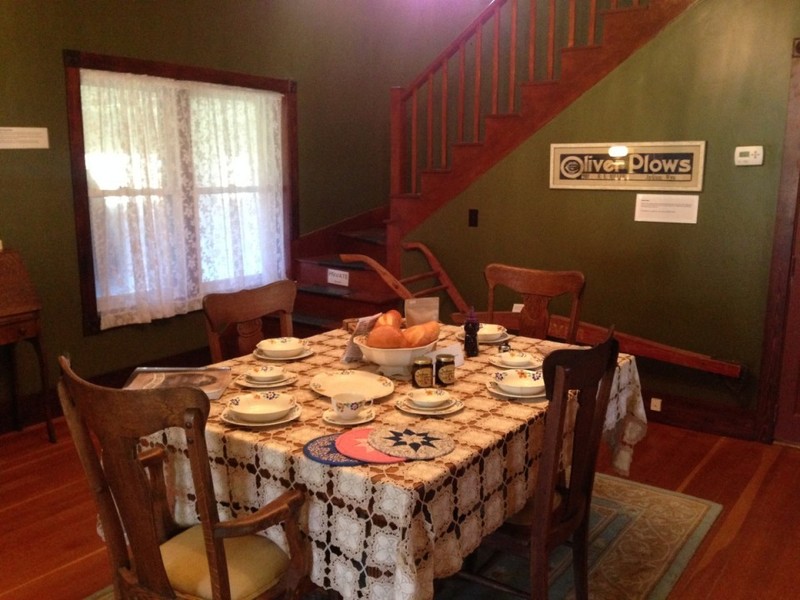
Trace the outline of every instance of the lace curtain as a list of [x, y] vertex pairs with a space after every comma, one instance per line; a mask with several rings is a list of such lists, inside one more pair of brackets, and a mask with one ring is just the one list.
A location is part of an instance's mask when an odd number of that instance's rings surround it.
[[134, 323], [143, 323], [199, 309], [204, 294], [257, 286], [285, 277], [281, 97], [280, 93], [101, 71], [81, 70], [81, 94], [97, 303], [102, 329]]

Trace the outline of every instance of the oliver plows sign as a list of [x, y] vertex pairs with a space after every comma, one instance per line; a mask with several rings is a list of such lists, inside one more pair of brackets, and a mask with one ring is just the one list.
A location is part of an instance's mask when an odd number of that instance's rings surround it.
[[621, 143], [551, 144], [550, 188], [581, 189], [608, 189], [691, 191], [702, 191], [705, 145], [704, 141], [683, 142], [641, 142]]

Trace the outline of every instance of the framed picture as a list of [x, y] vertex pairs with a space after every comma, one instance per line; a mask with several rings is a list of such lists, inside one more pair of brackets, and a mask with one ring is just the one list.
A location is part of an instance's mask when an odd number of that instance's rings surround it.
[[688, 191], [702, 191], [705, 149], [705, 141], [677, 141], [673, 142], [645, 142], [566, 144], [551, 144], [550, 169], [550, 188], [578, 189]]
[[180, 368], [138, 367], [133, 372], [124, 386], [128, 389], [149, 389], [171, 387], [194, 387], [202, 389], [210, 399], [214, 400], [220, 397], [230, 382], [231, 374], [230, 367]]

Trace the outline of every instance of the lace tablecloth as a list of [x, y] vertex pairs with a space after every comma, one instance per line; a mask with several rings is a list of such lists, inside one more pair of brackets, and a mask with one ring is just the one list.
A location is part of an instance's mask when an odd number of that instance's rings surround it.
[[[486, 385], [497, 369], [488, 362], [497, 349], [483, 345], [481, 354], [458, 367], [456, 384], [448, 389], [465, 404], [465, 409], [445, 417], [427, 418], [405, 413], [395, 408], [395, 400], [412, 388], [408, 382], [395, 381], [395, 392], [375, 402], [376, 419], [365, 427], [421, 427], [450, 436], [456, 441], [454, 451], [430, 460], [380, 465], [330, 466], [305, 457], [302, 446], [316, 437], [345, 430], [321, 419], [331, 402], [308, 387], [313, 376], [347, 368], [376, 369], [375, 365], [340, 362], [349, 335], [341, 329], [308, 338], [313, 354], [299, 361], [283, 363], [286, 370], [299, 375], [294, 385], [284, 388], [302, 407], [302, 415], [293, 422], [260, 429], [234, 428], [218, 418], [230, 395], [241, 391], [232, 386], [213, 406], [206, 435], [222, 519], [255, 510], [288, 488], [302, 485], [308, 496], [302, 526], [312, 550], [312, 580], [322, 587], [337, 590], [345, 598], [395, 599], [425, 599], [433, 597], [433, 579], [455, 573], [484, 536], [496, 529], [507, 517], [520, 509], [535, 487], [538, 456], [540, 452], [546, 402], [515, 401], [491, 394]], [[606, 441], [612, 445], [617, 469], [626, 473], [634, 444], [644, 436], [646, 423], [637, 369], [633, 356], [621, 355], [606, 422]], [[186, 524], [198, 521], [188, 464], [182, 453], [182, 432], [167, 431], [159, 442], [172, 449], [170, 466], [178, 520]], [[543, 355], [564, 344], [519, 337], [511, 339], [512, 348]], [[260, 361], [252, 355], [222, 363], [232, 368], [234, 379]], [[444, 327], [438, 347], [456, 342], [456, 327]], [[285, 544], [280, 529], [268, 532], [278, 543]]]

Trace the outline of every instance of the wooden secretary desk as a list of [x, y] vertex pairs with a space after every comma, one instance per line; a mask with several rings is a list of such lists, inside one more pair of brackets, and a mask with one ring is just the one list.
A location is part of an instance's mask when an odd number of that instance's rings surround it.
[[[0, 346], [13, 345], [25, 340], [31, 343], [37, 355], [41, 385], [40, 400], [44, 409], [48, 435], [51, 442], [56, 441], [48, 393], [49, 389], [45, 354], [42, 342], [40, 313], [42, 307], [41, 302], [19, 253], [12, 250], [0, 250]], [[19, 389], [16, 365], [16, 349], [12, 348], [11, 354], [12, 358], [11, 376], [12, 380], [12, 416], [14, 429], [22, 429], [22, 422], [19, 406]]]

